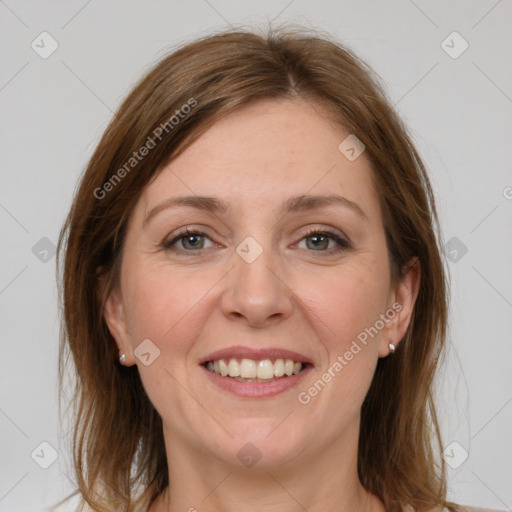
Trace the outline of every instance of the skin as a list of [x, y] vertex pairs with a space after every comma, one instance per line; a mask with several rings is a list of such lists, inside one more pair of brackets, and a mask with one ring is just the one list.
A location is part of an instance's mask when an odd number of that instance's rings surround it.
[[[357, 451], [361, 406], [372, 380], [378, 358], [389, 356], [388, 344], [400, 340], [406, 332], [417, 295], [420, 277], [419, 265], [413, 266], [397, 286], [391, 284], [388, 255], [378, 196], [372, 185], [372, 170], [364, 153], [352, 163], [337, 148], [349, 133], [326, 119], [318, 105], [314, 108], [300, 99], [266, 100], [246, 106], [217, 123], [159, 173], [142, 194], [130, 218], [122, 264], [120, 284], [108, 298], [104, 317], [128, 365], [137, 364], [147, 394], [162, 418], [172, 493], [164, 492], [151, 508], [151, 512], [197, 511], [300, 511], [348, 510], [384, 511], [383, 502], [363, 489], [357, 477]], [[213, 385], [198, 364], [199, 359], [216, 350], [236, 345], [286, 348], [311, 357], [315, 366], [299, 386], [271, 398], [240, 398]], [[363, 331], [397, 302], [403, 307], [308, 404], [301, 404], [296, 395], [312, 386]], [[288, 198], [302, 194], [341, 195], [358, 204], [367, 219], [347, 207], [335, 204], [283, 215], [279, 207]], [[181, 195], [212, 196], [227, 202], [227, 212], [214, 214], [187, 206], [163, 209], [144, 224], [145, 216], [162, 201]], [[261, 245], [263, 252], [253, 263], [247, 263], [234, 249], [249, 235]], [[150, 339], [161, 352], [151, 365], [145, 366], [133, 353], [143, 339]], [[346, 249], [329, 237], [316, 245], [306, 228], [321, 230], [329, 227], [352, 244]], [[247, 442], [253, 443], [263, 456], [252, 468], [246, 468], [236, 455]], [[180, 227], [205, 231], [206, 237], [182, 239], [168, 249], [161, 247]]]

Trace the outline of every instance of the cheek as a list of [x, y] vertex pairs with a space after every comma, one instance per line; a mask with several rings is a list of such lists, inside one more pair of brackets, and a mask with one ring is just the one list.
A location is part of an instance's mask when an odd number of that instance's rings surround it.
[[[345, 416], [357, 413], [370, 386], [378, 359], [378, 353], [381, 330], [375, 330], [376, 323], [385, 311], [389, 286], [385, 263], [369, 254], [357, 261], [337, 269], [326, 279], [307, 279], [301, 288], [301, 298], [312, 312], [310, 318], [315, 319], [315, 329], [318, 333], [325, 353], [319, 377], [325, 384], [320, 383], [313, 389], [305, 390], [319, 405], [323, 403], [339, 421], [344, 421]], [[340, 406], [332, 409], [332, 404]]]
[[175, 355], [185, 349], [188, 341], [199, 327], [200, 322], [198, 312], [201, 308], [201, 302], [210, 285], [207, 276], [181, 271], [160, 265], [150, 267], [141, 262], [127, 267], [126, 290], [127, 315], [130, 333], [134, 346], [141, 340], [149, 338], [164, 352], [170, 347]]
[[152, 403], [163, 418], [168, 418], [170, 410], [180, 418], [187, 417], [187, 400], [180, 399], [181, 388], [187, 381], [187, 367], [184, 363], [202, 327], [202, 319], [204, 314], [202, 298], [212, 285], [204, 275], [200, 279], [184, 272], [177, 271], [169, 266], [153, 265], [139, 261], [126, 266], [126, 293], [127, 315], [132, 346], [135, 352], [142, 340], [150, 339], [158, 349], [151, 348], [157, 356], [147, 367], [142, 361], [137, 361], [138, 370], [145, 389]]
[[331, 280], [328, 293], [318, 289], [314, 296], [309, 291], [309, 306], [313, 314], [309, 318], [315, 318], [315, 329], [323, 346], [324, 356], [315, 380], [308, 383], [308, 387], [301, 389], [300, 403], [309, 403], [319, 411], [329, 411], [330, 427], [324, 432], [326, 436], [331, 435], [335, 438], [339, 434], [338, 429], [339, 425], [347, 424], [349, 418], [355, 418], [359, 412], [372, 380], [378, 359], [378, 346], [379, 336], [370, 337], [364, 330], [373, 325], [383, 311], [382, 307], [383, 301], [382, 295], [372, 280], [362, 278], [358, 275], [349, 274], [339, 276], [338, 280]]
[[329, 279], [322, 280], [320, 285], [318, 280], [306, 281], [300, 293], [300, 298], [312, 311], [315, 317], [324, 324], [324, 328], [326, 344], [329, 351], [336, 350], [345, 350], [360, 333], [374, 324], [381, 314], [385, 312], [385, 308], [388, 290], [386, 272], [377, 272], [365, 266], [356, 269], [347, 267], [332, 273]]

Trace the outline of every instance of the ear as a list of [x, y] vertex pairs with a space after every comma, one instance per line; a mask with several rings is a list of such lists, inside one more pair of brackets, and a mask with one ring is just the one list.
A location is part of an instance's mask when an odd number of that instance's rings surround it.
[[[105, 303], [103, 315], [110, 332], [114, 338], [119, 349], [119, 354], [125, 354], [126, 358], [123, 365], [128, 366], [135, 364], [130, 338], [128, 330], [121, 290], [117, 287], [110, 291]], [[105, 292], [106, 279], [103, 277], [98, 277], [98, 293], [100, 297], [100, 302]]]
[[[390, 295], [390, 302], [388, 305], [388, 318], [390, 318], [383, 333], [379, 348], [379, 357], [385, 357], [390, 354], [389, 344], [392, 343], [396, 348], [404, 336], [410, 323], [414, 309], [420, 286], [421, 276], [421, 270], [419, 258], [413, 257], [404, 267], [403, 276], [400, 281]], [[391, 319], [391, 311], [395, 312]]]

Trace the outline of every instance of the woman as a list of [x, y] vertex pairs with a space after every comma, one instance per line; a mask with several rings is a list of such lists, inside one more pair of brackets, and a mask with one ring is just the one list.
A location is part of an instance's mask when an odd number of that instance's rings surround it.
[[371, 71], [347, 49], [327, 39], [288, 30], [266, 35], [233, 31], [194, 41], [158, 63], [131, 92], [105, 132], [83, 176], [58, 246], [63, 254], [62, 299], [65, 323], [61, 354], [61, 373], [69, 353], [76, 369], [74, 459], [80, 495], [92, 510], [207, 511], [255, 510], [420, 511], [458, 508], [447, 500], [442, 444], [432, 394], [434, 374], [443, 352], [447, 317], [447, 294], [433, 194], [423, 164]]

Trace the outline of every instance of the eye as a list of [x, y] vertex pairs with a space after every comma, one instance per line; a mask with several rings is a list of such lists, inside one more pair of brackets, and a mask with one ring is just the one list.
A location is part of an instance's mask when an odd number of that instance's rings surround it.
[[[335, 231], [330, 229], [316, 229], [312, 228], [307, 231], [299, 242], [298, 247], [317, 252], [322, 252], [330, 254], [334, 254], [351, 247], [350, 243]], [[197, 230], [192, 230], [186, 228], [176, 233], [168, 240], [162, 243], [162, 247], [166, 250], [178, 253], [186, 253], [201, 252], [201, 250], [210, 248], [216, 245], [204, 232]], [[306, 247], [302, 245], [304, 242]]]
[[[209, 239], [205, 233], [186, 228], [177, 234], [169, 240], [165, 241], [162, 245], [166, 250], [173, 250], [177, 252], [189, 252], [201, 250], [213, 246], [213, 242]], [[209, 240], [210, 245], [206, 244]]]
[[350, 243], [335, 232], [329, 229], [324, 229], [320, 230], [316, 229], [310, 229], [304, 238], [300, 240], [299, 245], [299, 248], [304, 248], [300, 246], [301, 242], [305, 242], [305, 248], [312, 250], [318, 252], [336, 253], [351, 247]]

